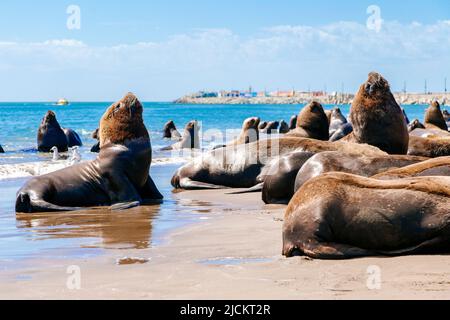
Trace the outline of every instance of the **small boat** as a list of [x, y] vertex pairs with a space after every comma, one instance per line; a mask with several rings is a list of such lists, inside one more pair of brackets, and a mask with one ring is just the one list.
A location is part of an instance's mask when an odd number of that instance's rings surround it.
[[69, 101], [66, 99], [61, 99], [55, 104], [59, 106], [64, 106], [69, 105]]

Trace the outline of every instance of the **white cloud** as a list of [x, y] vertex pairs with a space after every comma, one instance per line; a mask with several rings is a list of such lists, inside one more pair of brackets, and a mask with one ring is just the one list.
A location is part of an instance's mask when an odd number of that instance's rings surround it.
[[[384, 23], [380, 32], [367, 29], [365, 25], [354, 22], [339, 22], [318, 27], [285, 25], [268, 28], [251, 37], [242, 37], [227, 29], [200, 29], [190, 34], [179, 34], [160, 42], [141, 42], [134, 44], [120, 44], [109, 47], [90, 45], [74, 39], [52, 40], [36, 43], [0, 42], [0, 69], [10, 72], [27, 72], [30, 78], [37, 72], [62, 72], [66, 70], [86, 74], [102, 74], [115, 79], [122, 77], [146, 77], [138, 79], [168, 96], [169, 90], [161, 86], [180, 82], [177, 94], [196, 88], [204, 88], [216, 86], [241, 86], [253, 83], [263, 86], [281, 86], [290, 83], [301, 87], [307, 82], [320, 87], [326, 81], [337, 83], [343, 79], [353, 86], [361, 80], [360, 76], [375, 68], [385, 70], [393, 76], [404, 77], [403, 73], [415, 71], [417, 77], [424, 77], [419, 72], [433, 73], [450, 69], [450, 21], [439, 21], [433, 24], [425, 25], [418, 23], [402, 24], [394, 21]], [[8, 82], [8, 77], [0, 77], [1, 82]], [[88, 79], [79, 86], [91, 85]], [[157, 80], [166, 77], [166, 82]]]

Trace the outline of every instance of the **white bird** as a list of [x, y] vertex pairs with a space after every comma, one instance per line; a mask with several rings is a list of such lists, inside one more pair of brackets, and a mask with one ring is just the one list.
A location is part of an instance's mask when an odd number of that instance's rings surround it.
[[77, 146], [71, 147], [72, 155], [69, 162], [70, 165], [73, 165], [80, 162], [82, 157], [79, 151], [79, 147]]
[[53, 147], [49, 150], [53, 152], [53, 156], [52, 161], [58, 161], [60, 158], [59, 152], [57, 147], [55, 146]]

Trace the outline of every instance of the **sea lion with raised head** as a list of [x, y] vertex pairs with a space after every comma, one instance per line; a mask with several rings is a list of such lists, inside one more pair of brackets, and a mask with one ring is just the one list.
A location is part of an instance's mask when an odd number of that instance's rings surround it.
[[406, 154], [408, 150], [409, 137], [406, 123], [401, 109], [391, 92], [388, 81], [382, 77], [379, 73], [371, 72], [366, 82], [362, 84], [353, 101], [350, 111], [350, 121], [353, 126], [353, 132], [343, 139], [347, 141], [361, 143], [366, 143], [377, 147], [391, 154]]
[[181, 140], [182, 136], [181, 135], [178, 131], [173, 120], [169, 120], [164, 126], [163, 131], [163, 138], [165, 138], [177, 141]]
[[279, 122], [277, 121], [269, 121], [265, 127], [263, 128], [261, 132], [263, 133], [270, 134], [274, 134], [278, 132]]
[[408, 126], [408, 131], [410, 134], [413, 130], [418, 129], [425, 129], [425, 126], [417, 119], [415, 119], [409, 123]]
[[285, 134], [289, 132], [290, 131], [289, 126], [284, 120], [282, 120], [280, 121], [279, 132], [281, 134]]
[[200, 149], [199, 126], [197, 120], [192, 120], [186, 124], [184, 132], [181, 141], [177, 142], [170, 146], [160, 149], [163, 151], [173, 150], [192, 149]]
[[412, 177], [429, 176], [450, 176], [450, 157], [437, 157], [439, 158], [430, 159], [425, 161], [399, 168], [390, 170], [373, 176], [372, 178], [376, 179], [389, 180], [400, 179]]
[[234, 188], [250, 188], [264, 182], [265, 176], [264, 174], [266, 166], [271, 165], [272, 160], [276, 159], [294, 151], [302, 151], [314, 153], [326, 151], [357, 152], [369, 155], [387, 155], [377, 148], [371, 146], [338, 141], [333, 143], [326, 141], [321, 141], [313, 139], [283, 136], [278, 138], [263, 140], [244, 145], [232, 146], [213, 150], [199, 156], [177, 170], [172, 179], [171, 183], [174, 188], [183, 189], [211, 189]]
[[428, 160], [430, 158], [402, 155], [383, 155], [369, 156], [357, 154], [345, 153], [330, 151], [332, 152], [323, 152], [314, 156], [306, 162], [298, 172], [295, 179], [294, 191], [297, 191], [308, 181], [323, 174], [330, 172], [344, 172], [366, 177], [370, 177], [379, 173], [393, 169], [402, 167]]
[[289, 130], [293, 130], [295, 129], [297, 125], [297, 121], [298, 115], [293, 115], [290, 119], [289, 126]]
[[347, 119], [344, 116], [341, 111], [339, 107], [336, 107], [332, 109], [331, 114], [330, 124], [329, 131], [329, 137], [333, 136], [334, 133], [344, 125], [348, 123]]
[[299, 255], [320, 259], [343, 259], [381, 255], [394, 256], [411, 254], [446, 253], [450, 252], [450, 177], [426, 177], [403, 179], [386, 181], [362, 177], [345, 173], [334, 172], [322, 175], [306, 183], [294, 196], [290, 202], [285, 214], [283, 229], [283, 255], [289, 257]]
[[123, 99], [109, 107], [100, 121], [99, 135], [100, 143], [100, 153], [95, 160], [82, 163], [48, 174], [32, 178], [18, 191], [16, 201], [16, 213], [67, 211], [81, 210], [83, 208], [105, 206], [110, 206], [114, 209], [126, 208], [146, 203], [160, 202], [162, 197], [149, 174], [150, 166], [152, 159], [150, 138], [142, 117], [143, 108], [141, 104], [133, 94], [129, 93]]
[[297, 118], [297, 127], [293, 130], [292, 130], [286, 135], [307, 138], [326, 141], [329, 139], [329, 123], [327, 117], [321, 104], [315, 101], [314, 100], [302, 109]]
[[441, 110], [440, 105], [438, 101], [433, 101], [429, 107], [427, 109], [425, 114], [424, 125], [426, 129], [440, 129], [445, 131], [448, 132], [448, 127], [445, 120]]
[[38, 151], [43, 152], [50, 152], [50, 149], [56, 146], [59, 152], [63, 152], [68, 151], [68, 143], [66, 135], [57, 120], [54, 111], [47, 111], [39, 127], [37, 135], [37, 139]]

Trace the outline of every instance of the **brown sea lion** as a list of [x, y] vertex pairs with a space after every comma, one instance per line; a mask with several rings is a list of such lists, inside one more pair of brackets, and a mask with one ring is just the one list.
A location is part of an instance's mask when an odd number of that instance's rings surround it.
[[114, 209], [126, 208], [145, 203], [161, 201], [162, 197], [149, 174], [150, 165], [152, 160], [150, 138], [142, 118], [143, 106], [133, 94], [129, 93], [123, 99], [109, 107], [100, 121], [99, 136], [101, 150], [98, 157], [94, 160], [82, 163], [48, 174], [30, 179], [17, 193], [16, 206], [16, 212], [21, 213], [63, 211], [73, 211], [88, 207], [110, 206]]
[[182, 136], [181, 135], [178, 131], [173, 120], [169, 120], [164, 126], [163, 131], [163, 138], [165, 138], [177, 141], [181, 140]]
[[371, 72], [368, 77], [367, 81], [361, 86], [353, 101], [350, 112], [350, 121], [353, 126], [353, 132], [344, 139], [351, 142], [366, 143], [377, 147], [391, 154], [406, 154], [408, 150], [408, 145], [409, 137], [406, 123], [401, 109], [395, 100], [390, 88], [388, 81], [382, 77], [379, 73]]
[[409, 144], [408, 155], [420, 156], [432, 158], [446, 156], [450, 156], [450, 138], [436, 137], [427, 138], [411, 135], [409, 140]]
[[392, 155], [370, 156], [355, 154], [336, 152], [322, 152], [309, 159], [298, 172], [295, 179], [294, 192], [298, 191], [306, 182], [325, 173], [332, 172], [344, 172], [366, 177], [370, 177], [381, 172], [387, 171], [391, 169], [398, 168], [421, 162], [430, 159], [425, 157], [419, 157], [403, 155]]
[[258, 128], [261, 132], [266, 128], [268, 123], [265, 121], [259, 123], [261, 124], [259, 125]]
[[57, 147], [59, 152], [63, 152], [68, 151], [68, 143], [67, 138], [63, 130], [57, 120], [54, 111], [48, 111], [44, 117], [39, 127], [37, 137], [38, 151], [43, 152], [50, 152], [51, 147]]
[[327, 117], [321, 104], [315, 101], [313, 101], [304, 107], [299, 114], [297, 120], [297, 125], [296, 129], [290, 131], [287, 135], [292, 136], [321, 140], [325, 141], [329, 139], [329, 123]]
[[279, 122], [277, 121], [269, 121], [267, 124], [261, 132], [264, 133], [269, 134], [276, 133], [278, 132]]
[[289, 132], [290, 131], [289, 126], [284, 120], [281, 120], [280, 123], [278, 132], [281, 134], [285, 134]]
[[286, 211], [283, 228], [283, 256], [304, 255], [319, 259], [345, 259], [366, 256], [420, 254], [441, 252], [446, 253], [450, 252], [450, 177], [424, 177], [386, 181], [367, 178], [349, 174], [335, 172], [322, 175], [308, 182], [295, 194]]
[[[99, 153], [100, 151], [100, 143], [99, 141], [94, 145], [93, 145], [90, 151], [94, 153]], [[91, 135], [93, 139], [99, 140], [99, 136], [98, 135], [99, 129], [97, 128]]]
[[326, 141], [321, 141], [312, 139], [285, 136], [278, 138], [263, 140], [244, 145], [232, 146], [227, 147], [210, 151], [195, 159], [178, 169], [171, 180], [173, 188], [188, 189], [219, 189], [228, 187], [235, 188], [250, 188], [263, 182], [265, 178], [263, 169], [267, 166], [271, 165], [271, 161], [294, 151], [302, 151], [316, 153], [326, 151], [357, 152], [369, 155], [385, 155], [387, 154], [374, 147], [366, 145], [343, 142], [338, 141], [333, 143]]
[[413, 130], [418, 129], [425, 129], [425, 126], [417, 119], [415, 119], [409, 123], [408, 126], [408, 131], [410, 134]]
[[199, 126], [198, 122], [196, 120], [192, 120], [186, 124], [184, 132], [181, 140], [170, 146], [160, 149], [163, 151], [173, 150], [192, 149], [200, 149]]
[[412, 164], [404, 167], [390, 170], [373, 176], [374, 179], [391, 180], [406, 178], [410, 177], [429, 176], [450, 176], [450, 157], [441, 157], [432, 159], [415, 164]]
[[440, 129], [448, 132], [448, 128], [445, 120], [441, 111], [440, 105], [438, 101], [433, 101], [426, 111], [425, 115], [424, 124], [425, 128], [428, 129]]
[[290, 119], [289, 126], [289, 130], [294, 130], [297, 126], [297, 121], [298, 115], [293, 115]]
[[62, 128], [64, 133], [65, 133], [67, 139], [68, 147], [71, 148], [75, 146], [83, 146], [82, 141], [79, 135], [73, 130], [69, 128]]

